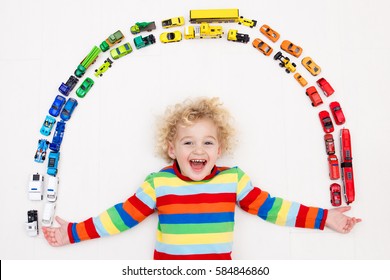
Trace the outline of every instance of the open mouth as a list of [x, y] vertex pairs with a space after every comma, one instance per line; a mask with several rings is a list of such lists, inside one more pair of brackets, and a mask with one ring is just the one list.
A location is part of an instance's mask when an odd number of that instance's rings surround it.
[[203, 159], [192, 159], [191, 161], [190, 159], [190, 164], [193, 169], [196, 170], [200, 170], [206, 165], [207, 161]]

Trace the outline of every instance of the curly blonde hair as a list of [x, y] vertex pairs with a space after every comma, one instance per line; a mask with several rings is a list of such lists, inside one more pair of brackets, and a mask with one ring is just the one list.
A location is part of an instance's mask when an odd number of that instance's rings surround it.
[[228, 110], [223, 106], [218, 97], [214, 97], [210, 98], [206, 97], [201, 97], [194, 99], [188, 99], [181, 103], [168, 107], [163, 117], [158, 120], [157, 127], [157, 152], [162, 158], [168, 162], [173, 161], [168, 154], [169, 143], [173, 141], [177, 132], [177, 125], [191, 126], [195, 122], [201, 119], [211, 119], [217, 127], [218, 133], [218, 140], [221, 146], [222, 153], [231, 152], [234, 145], [235, 130], [231, 123], [232, 118]]

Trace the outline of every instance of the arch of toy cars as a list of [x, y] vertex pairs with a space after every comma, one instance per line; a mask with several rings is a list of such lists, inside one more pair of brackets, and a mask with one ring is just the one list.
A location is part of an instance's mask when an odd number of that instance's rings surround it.
[[[252, 46], [251, 42], [248, 47], [247, 45], [248, 49], [253, 49]], [[98, 68], [100, 66], [98, 65], [94, 68]], [[114, 61], [120, 61], [121, 59], [117, 60]], [[281, 72], [282, 75], [285, 75], [283, 74], [285, 73]], [[87, 71], [91, 69], [86, 69], [86, 71]], [[84, 74], [80, 77], [80, 81], [81, 79], [81, 78]], [[111, 47], [113, 48], [117, 47], [115, 46], [116, 47]], [[84, 73], [86, 74], [88, 72]], [[57, 169], [59, 169], [58, 166]], [[56, 176], [56, 174], [53, 175]], [[227, 33], [226, 31], [225, 34]], [[165, 44], [160, 44], [163, 45]], [[70, 121], [69, 119], [68, 121]]]

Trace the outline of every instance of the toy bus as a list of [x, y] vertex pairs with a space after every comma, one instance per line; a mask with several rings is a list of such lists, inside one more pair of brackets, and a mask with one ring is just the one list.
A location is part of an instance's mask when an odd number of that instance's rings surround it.
[[220, 22], [218, 23], [227, 22], [238, 22], [239, 18], [239, 9], [212, 9], [210, 10], [190, 10], [190, 22], [192, 23], [213, 22]]
[[355, 195], [354, 176], [352, 164], [352, 156], [351, 139], [349, 130], [343, 127], [340, 131], [341, 165], [342, 172], [341, 172], [344, 188], [344, 192], [346, 203], [348, 204], [352, 203], [355, 199]]

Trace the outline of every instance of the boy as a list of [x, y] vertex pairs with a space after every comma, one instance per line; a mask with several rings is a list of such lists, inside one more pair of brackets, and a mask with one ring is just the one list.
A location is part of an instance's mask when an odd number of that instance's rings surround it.
[[59, 246], [118, 233], [128, 229], [136, 225], [154, 212], [158, 212], [158, 221], [157, 237], [153, 259], [231, 259], [234, 223], [234, 213], [236, 205], [248, 212], [270, 222], [282, 225], [318, 229], [322, 229], [326, 226], [340, 233], [348, 233], [361, 219], [345, 216], [343, 212], [348, 211], [351, 207], [342, 207], [330, 210], [314, 207], [309, 207], [293, 202], [271, 197], [268, 193], [253, 186], [247, 174], [237, 167], [219, 167], [215, 165], [218, 158], [232, 148], [234, 130], [230, 123], [230, 114], [221, 104], [217, 98], [200, 98], [170, 107], [159, 126], [157, 147], [160, 155], [172, 164], [155, 173], [150, 174], [136, 193], [125, 201], [110, 208], [98, 216], [79, 223], [69, 223], [56, 216], [60, 228], [43, 228], [44, 235], [51, 246]]

